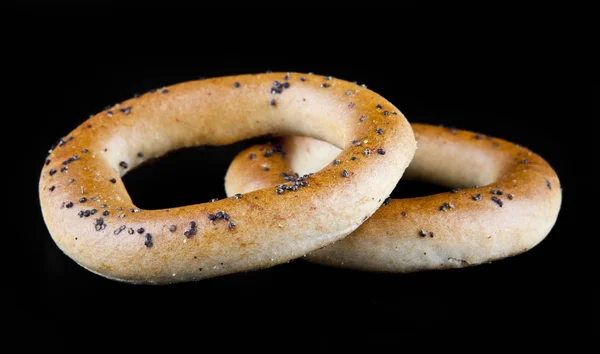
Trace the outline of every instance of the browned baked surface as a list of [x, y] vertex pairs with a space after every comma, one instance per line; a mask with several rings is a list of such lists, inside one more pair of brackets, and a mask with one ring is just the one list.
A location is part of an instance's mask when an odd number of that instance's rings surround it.
[[[397, 108], [372, 91], [342, 80], [309, 74], [291, 73], [234, 76], [182, 83], [154, 91], [112, 107], [91, 117], [65, 136], [50, 153], [42, 169], [39, 184], [39, 195], [43, 216], [51, 235], [60, 249], [82, 266], [105, 277], [128, 282], [157, 284], [196, 280], [237, 272], [262, 268], [288, 261], [343, 238], [357, 227], [380, 206], [382, 201], [394, 188], [414, 154], [415, 140], [411, 127]], [[365, 149], [351, 144], [354, 139], [369, 140], [372, 146], [385, 149], [386, 155], [363, 156], [351, 166], [330, 166], [309, 177], [310, 185], [293, 192], [278, 194], [271, 188], [213, 202], [161, 210], [141, 210], [134, 205], [121, 179], [124, 174], [147, 160], [180, 148], [202, 145], [221, 145], [268, 134], [312, 136], [329, 142], [343, 149], [342, 158], [347, 159]], [[372, 123], [361, 120], [362, 116], [376, 118], [386, 125], [386, 135], [377, 134]], [[192, 188], [206, 188], [210, 186], [197, 185]], [[261, 170], [270, 168], [268, 162]]]
[[[468, 131], [421, 124], [412, 124], [418, 144], [415, 156], [406, 171], [404, 178], [421, 180], [449, 187], [462, 189], [420, 198], [390, 200], [354, 232], [343, 240], [307, 255], [307, 259], [317, 263], [372, 271], [407, 272], [431, 269], [455, 268], [478, 264], [518, 254], [530, 249], [543, 240], [555, 223], [561, 204], [561, 186], [556, 173], [543, 158], [529, 150], [504, 140]], [[266, 158], [259, 151], [267, 146], [254, 146], [240, 153], [231, 164], [226, 177], [226, 190], [228, 195], [282, 183], [281, 172], [303, 174], [334, 166], [349, 168], [358, 161], [339, 154], [340, 150], [328, 143], [310, 138], [294, 136], [285, 138], [283, 142], [284, 157]], [[389, 132], [384, 122], [373, 121], [373, 125], [383, 137]], [[259, 173], [257, 165], [268, 162], [273, 167], [268, 175]], [[257, 154], [257, 158], [249, 161], [248, 154]]]

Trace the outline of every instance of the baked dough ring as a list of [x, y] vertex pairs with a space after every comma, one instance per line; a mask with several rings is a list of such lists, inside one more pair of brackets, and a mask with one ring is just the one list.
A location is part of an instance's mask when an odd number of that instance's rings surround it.
[[[259, 269], [286, 262], [345, 237], [380, 207], [383, 200], [393, 189], [414, 155], [416, 143], [411, 127], [397, 108], [376, 93], [349, 82], [333, 78], [301, 73], [268, 73], [225, 77], [182, 83], [160, 89], [126, 101], [91, 117], [66, 136], [50, 153], [42, 171], [39, 183], [39, 196], [44, 219], [52, 237], [61, 250], [83, 267], [107, 278], [134, 283], [162, 284], [197, 280], [232, 273]], [[134, 205], [120, 177], [146, 160], [160, 156], [172, 150], [199, 145], [222, 145], [267, 134], [313, 136], [344, 149], [339, 158], [347, 159], [365, 149], [352, 143], [354, 139], [370, 140], [369, 146], [386, 149], [386, 155], [361, 156], [352, 166], [330, 166], [309, 177], [307, 186], [279, 195], [271, 188], [213, 202], [158, 210], [141, 210]], [[386, 125], [386, 135], [376, 134], [374, 123], [361, 120], [364, 115]]]
[[[403, 178], [422, 180], [452, 188], [459, 187], [464, 189], [418, 198], [390, 200], [352, 234], [334, 244], [307, 255], [309, 261], [327, 265], [381, 272], [409, 272], [434, 269], [457, 268], [488, 262], [521, 253], [534, 247], [549, 233], [557, 218], [561, 203], [561, 188], [555, 171], [539, 156], [524, 148], [503, 140], [471, 132], [422, 124], [412, 124], [418, 144], [418, 149]], [[231, 164], [226, 176], [226, 193], [230, 195], [281, 183], [281, 173], [295, 171], [301, 174], [317, 171], [324, 166], [333, 166], [332, 159], [338, 159], [342, 169], [356, 164], [345, 156], [336, 158], [339, 149], [325, 142], [305, 137], [286, 137], [283, 142], [284, 160], [278, 156], [267, 158], [260, 155], [260, 146], [250, 148], [240, 153]], [[257, 165], [268, 162], [273, 167], [269, 174], [257, 173]], [[382, 129], [382, 135], [388, 134], [386, 126], [378, 121], [375, 126]], [[247, 158], [252, 152], [259, 157], [253, 160]]]

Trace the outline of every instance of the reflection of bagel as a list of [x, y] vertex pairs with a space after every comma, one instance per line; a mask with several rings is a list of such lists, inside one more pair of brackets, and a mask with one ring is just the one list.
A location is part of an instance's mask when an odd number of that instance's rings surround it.
[[[390, 272], [407, 272], [431, 269], [455, 268], [478, 264], [518, 254], [534, 247], [547, 235], [555, 223], [561, 204], [561, 188], [556, 173], [540, 156], [509, 142], [475, 133], [421, 124], [412, 124], [419, 148], [404, 177], [422, 180], [454, 188], [460, 187], [465, 189], [419, 198], [388, 200], [375, 214], [348, 237], [329, 246], [307, 255], [308, 260], [318, 263], [364, 270]], [[252, 147], [240, 153], [234, 160], [227, 173], [226, 188], [228, 196], [282, 183], [281, 172], [290, 177], [293, 170], [301, 175], [335, 164], [343, 168], [351, 168], [356, 162], [346, 156], [337, 156], [341, 150], [325, 142], [305, 137], [286, 137], [283, 142], [284, 159], [278, 157], [266, 158], [258, 154], [261, 146]], [[257, 173], [257, 164], [268, 163], [272, 166], [269, 174]], [[372, 122], [384, 134], [388, 133], [382, 122]], [[256, 153], [258, 159], [248, 160], [248, 154]]]
[[[93, 116], [67, 135], [49, 155], [40, 177], [39, 194], [44, 219], [54, 240], [61, 250], [83, 267], [108, 278], [135, 283], [169, 283], [196, 280], [225, 274], [262, 268], [285, 262], [327, 245], [348, 235], [379, 207], [397, 183], [414, 154], [416, 144], [411, 127], [398, 109], [376, 93], [346, 81], [319, 76], [294, 73], [272, 73], [268, 74], [233, 76], [178, 84], [131, 99]], [[266, 134], [291, 134], [312, 136], [345, 148], [339, 158], [348, 159], [366, 148], [351, 143], [357, 139], [370, 142], [367, 146], [386, 149], [387, 155], [362, 156], [351, 165], [330, 166], [309, 178], [306, 186], [293, 192], [278, 194], [271, 188], [213, 202], [160, 210], [141, 210], [133, 204], [120, 177], [149, 158], [157, 157], [175, 149], [199, 145], [222, 145]], [[374, 120], [386, 127], [386, 134], [376, 134]], [[207, 188], [198, 184], [189, 188]], [[368, 123], [360, 117], [370, 117]]]

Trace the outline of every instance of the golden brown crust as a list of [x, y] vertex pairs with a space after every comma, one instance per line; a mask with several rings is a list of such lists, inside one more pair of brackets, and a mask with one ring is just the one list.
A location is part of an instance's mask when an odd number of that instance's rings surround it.
[[[459, 187], [465, 189], [418, 198], [392, 200], [381, 208], [355, 231], [343, 240], [307, 255], [309, 261], [328, 265], [373, 271], [394, 272], [408, 272], [432, 269], [457, 268], [492, 261], [527, 251], [543, 240], [555, 223], [561, 204], [561, 186], [555, 171], [538, 155], [524, 148], [503, 140], [471, 132], [422, 124], [412, 124], [418, 144], [415, 156], [406, 171], [404, 178], [423, 180], [452, 188]], [[298, 136], [284, 138], [285, 159], [278, 159], [273, 170], [304, 173], [316, 171], [326, 165], [330, 165], [340, 150], [325, 142]], [[278, 171], [264, 176], [253, 173], [256, 163], [261, 164], [261, 158], [251, 161], [244, 157], [256, 150], [259, 146], [242, 151], [234, 160], [226, 176], [226, 193], [238, 193], [278, 183]], [[350, 166], [353, 162], [343, 158], [338, 166]]]
[[[125, 101], [90, 118], [74, 130], [52, 151], [43, 167], [39, 183], [40, 202], [45, 222], [57, 246], [83, 267], [102, 276], [126, 282], [158, 284], [197, 280], [225, 274], [262, 268], [285, 262], [343, 238], [357, 227], [380, 206], [382, 198], [391, 192], [414, 154], [416, 142], [410, 125], [396, 107], [374, 92], [342, 80], [297, 73], [272, 73], [225, 77], [177, 84]], [[342, 166], [331, 166], [309, 177], [310, 186], [280, 194], [269, 188], [214, 202], [161, 210], [141, 210], [133, 204], [120, 177], [146, 160], [180, 148], [199, 145], [222, 145], [249, 138], [268, 134], [281, 135], [288, 134], [312, 136], [343, 148], [342, 158], [348, 158], [364, 148], [350, 144], [356, 138], [371, 140], [369, 145], [386, 148], [388, 154], [360, 158], [352, 167], [345, 167], [350, 175], [342, 178]], [[359, 121], [363, 114], [386, 122], [389, 134], [378, 136], [371, 125]], [[229, 216], [210, 220], [222, 210]]]

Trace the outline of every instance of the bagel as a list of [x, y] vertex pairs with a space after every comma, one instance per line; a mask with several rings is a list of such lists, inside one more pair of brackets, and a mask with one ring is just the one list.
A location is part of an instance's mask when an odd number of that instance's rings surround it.
[[[39, 197], [44, 220], [55, 243], [65, 254], [90, 271], [110, 279], [139, 284], [164, 284], [198, 280], [232, 273], [255, 270], [286, 262], [345, 237], [380, 207], [385, 197], [391, 192], [415, 154], [416, 142], [411, 127], [398, 109], [378, 94], [358, 85], [334, 78], [302, 73], [268, 73], [264, 74], [233, 76], [186, 82], [155, 90], [113, 106], [89, 118], [59, 141], [44, 163], [39, 181]], [[135, 205], [129, 196], [121, 177], [144, 162], [173, 150], [200, 145], [222, 145], [269, 134], [278, 135], [304, 135], [327, 141], [342, 149], [341, 158], [347, 159], [365, 149], [352, 143], [355, 139], [370, 140], [369, 146], [386, 149], [386, 155], [363, 156], [351, 166], [330, 166], [309, 177], [301, 188], [280, 193], [268, 188], [216, 201], [157, 210], [143, 210]], [[373, 123], [366, 122], [360, 117], [371, 117], [386, 125], [386, 135], [376, 134]], [[260, 168], [266, 174], [271, 166], [266, 161]]]
[[[421, 124], [412, 124], [418, 144], [418, 149], [403, 178], [424, 181], [452, 188], [449, 192], [424, 197], [405, 199], [387, 199], [379, 210], [348, 237], [305, 256], [309, 261], [325, 265], [380, 272], [410, 272], [471, 266], [515, 255], [527, 251], [543, 240], [555, 223], [561, 204], [561, 187], [558, 177], [549, 164], [538, 155], [525, 148], [503, 140], [468, 131]], [[259, 152], [269, 146], [253, 146], [237, 155], [228, 169], [225, 182], [226, 193], [230, 195], [275, 185], [294, 178], [294, 171], [301, 175], [333, 166], [352, 168], [356, 162], [346, 156], [338, 156], [340, 149], [328, 143], [310, 137], [284, 137], [282, 145], [285, 156], [265, 157]], [[385, 122], [371, 119], [372, 126], [384, 136], [388, 132]], [[258, 173], [257, 165], [268, 162], [272, 167], [268, 174]], [[250, 154], [257, 155], [256, 159], [248, 160]]]

